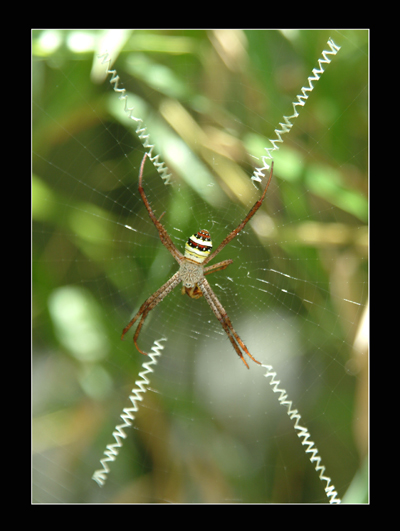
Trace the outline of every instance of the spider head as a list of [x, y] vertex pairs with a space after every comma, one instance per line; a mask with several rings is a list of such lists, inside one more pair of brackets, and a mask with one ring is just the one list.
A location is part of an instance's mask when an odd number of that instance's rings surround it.
[[185, 245], [185, 251], [184, 256], [189, 259], [193, 261], [198, 263], [202, 263], [210, 253], [212, 248], [212, 243], [210, 233], [206, 230], [202, 229], [195, 234], [189, 237], [188, 241]]

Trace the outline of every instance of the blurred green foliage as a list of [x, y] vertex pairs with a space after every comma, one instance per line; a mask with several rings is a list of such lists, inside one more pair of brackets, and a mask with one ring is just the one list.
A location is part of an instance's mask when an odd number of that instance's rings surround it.
[[[195, 377], [186, 365], [163, 368], [164, 393], [146, 397], [150, 404], [137, 418], [141, 433], [127, 432], [131, 442], [112, 467], [109, 486], [100, 491], [95, 484], [86, 486], [107, 444], [113, 442], [111, 434], [143, 360], [132, 352], [131, 341], [120, 346], [118, 335], [133, 310], [167, 279], [174, 269], [147, 218], [136, 192], [137, 171], [144, 151], [112, 87], [96, 54], [108, 50], [135, 111], [143, 120], [176, 185], [165, 190], [152, 167], [146, 167], [150, 200], [157, 212], [167, 211], [163, 221], [179, 246], [185, 243], [187, 227], [211, 226], [214, 242], [218, 242], [241, 220], [258, 195], [248, 178], [280, 121], [292, 113], [292, 104], [331, 38], [342, 48], [319, 81], [275, 158], [274, 180], [265, 210], [238, 243], [220, 256], [236, 258], [228, 274], [239, 281], [232, 293], [239, 294], [246, 310], [238, 310], [231, 299], [228, 314], [256, 319], [261, 312], [289, 310], [306, 340], [301, 365], [304, 375], [298, 397], [313, 438], [338, 490], [342, 495], [357, 476], [349, 502], [366, 502], [365, 475], [367, 420], [365, 388], [367, 366], [351, 352], [368, 294], [368, 31], [214, 31], [192, 30], [82, 31], [42, 30], [33, 32], [33, 139], [32, 215], [33, 219], [33, 320], [34, 502], [192, 501], [297, 502], [326, 501], [322, 489], [295, 436], [281, 437], [284, 410], [276, 412], [277, 447], [260, 457], [263, 466], [240, 470], [243, 454], [242, 442], [212, 420], [205, 405], [190, 394]], [[167, 343], [186, 360], [197, 326], [198, 344], [211, 318], [206, 310], [190, 308], [176, 296], [150, 326], [148, 338], [174, 330]], [[193, 432], [185, 430], [186, 444], [173, 446], [181, 419], [197, 419]], [[223, 444], [231, 442], [238, 453], [228, 459]], [[230, 294], [230, 282], [219, 276], [216, 281]], [[259, 292], [253, 278], [264, 281], [265, 293]], [[355, 377], [344, 376], [351, 363]], [[306, 389], [310, 382], [318, 382], [318, 389]], [[349, 308], [346, 299], [361, 303]], [[283, 299], [284, 289], [295, 295]], [[316, 376], [322, 363], [324, 378]], [[274, 269], [282, 275], [267, 276]]]

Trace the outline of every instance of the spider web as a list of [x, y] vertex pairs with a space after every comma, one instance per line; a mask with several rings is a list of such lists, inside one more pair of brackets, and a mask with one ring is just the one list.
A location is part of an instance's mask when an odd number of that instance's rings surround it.
[[[367, 353], [363, 328], [368, 299], [367, 164], [367, 31], [325, 32], [227, 31], [45, 32], [33, 34], [33, 502], [38, 503], [142, 502], [259, 503], [326, 502], [325, 493], [286, 416], [256, 365], [249, 360], [250, 370], [246, 370], [206, 302], [181, 295], [179, 287], [149, 314], [138, 341], [148, 352], [155, 340], [166, 338], [162, 355], [124, 446], [102, 490], [91, 480], [144, 361], [132, 344], [132, 334], [121, 343], [120, 332], [147, 297], [177, 271], [177, 264], [162, 244], [137, 191], [138, 170], [144, 151], [113, 89], [100, 79], [104, 70], [92, 53], [103, 50], [105, 37], [115, 58], [123, 50], [115, 67], [138, 115], [144, 120], [154, 146], [171, 171], [171, 184], [166, 185], [151, 163], [145, 163], [144, 182], [146, 194], [177, 247], [182, 250], [189, 235], [204, 227], [210, 231], [215, 247], [243, 219], [262, 191], [249, 180], [259, 156], [320, 56], [330, 36], [342, 47], [340, 55], [329, 65], [275, 158], [275, 174], [264, 204], [244, 231], [221, 252], [217, 261], [232, 258], [232, 266], [207, 278], [253, 357], [273, 366], [308, 428], [341, 498], [364, 476], [367, 451]], [[365, 487], [350, 501], [364, 501]]]

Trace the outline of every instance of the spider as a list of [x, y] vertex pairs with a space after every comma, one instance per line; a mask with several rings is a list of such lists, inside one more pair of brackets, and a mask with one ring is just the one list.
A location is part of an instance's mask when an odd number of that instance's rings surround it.
[[261, 197], [254, 205], [245, 218], [222, 242], [212, 254], [212, 242], [208, 230], [200, 230], [189, 238], [185, 246], [184, 255], [176, 248], [165, 228], [160, 221], [165, 212], [157, 219], [150, 205], [142, 185], [143, 172], [146, 159], [148, 155], [147, 152], [142, 159], [139, 176], [139, 192], [151, 219], [158, 231], [161, 242], [168, 250], [181, 267], [169, 280], [144, 302], [137, 313], [124, 329], [121, 338], [121, 340], [140, 317], [140, 320], [133, 338], [134, 343], [138, 351], [146, 355], [148, 354], [140, 349], [137, 342], [142, 326], [149, 312], [157, 306], [178, 284], [182, 281], [182, 294], [186, 294], [193, 299], [204, 297], [222, 326], [236, 352], [248, 369], [250, 369], [242, 353], [246, 353], [255, 363], [262, 364], [252, 356], [243, 342], [236, 332], [225, 310], [205, 277], [212, 273], [226, 269], [233, 262], [231, 258], [210, 266], [205, 267], [226, 245], [238, 235], [261, 206], [272, 178], [273, 168], [273, 163], [268, 180]]

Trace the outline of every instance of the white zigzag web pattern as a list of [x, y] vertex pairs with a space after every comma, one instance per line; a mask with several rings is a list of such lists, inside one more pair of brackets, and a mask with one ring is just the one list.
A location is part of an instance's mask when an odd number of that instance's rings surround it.
[[281, 129], [278, 128], [274, 130], [277, 138], [274, 140], [268, 139], [272, 146], [273, 147], [266, 147], [265, 150], [268, 154], [261, 157], [263, 166], [255, 169], [251, 178], [254, 181], [261, 182], [262, 177], [264, 177], [263, 171], [271, 168], [269, 163], [273, 158], [271, 154], [274, 151], [279, 149], [278, 143], [283, 143], [282, 136], [290, 131], [293, 125], [292, 120], [299, 116], [296, 107], [300, 106], [303, 107], [313, 89], [314, 89], [313, 82], [318, 81], [323, 73], [324, 73], [323, 64], [329, 64], [332, 60], [327, 56], [332, 55], [336, 55], [341, 48], [335, 44], [332, 39], [329, 39], [327, 43], [330, 47], [330, 51], [323, 50], [322, 55], [322, 59], [318, 60], [319, 68], [314, 68], [312, 71], [312, 75], [308, 77], [308, 87], [302, 87], [301, 91], [302, 95], [297, 95], [297, 101], [292, 102], [293, 109], [293, 113], [290, 117], [283, 116], [284, 123], [280, 122], [279, 125]]
[[[282, 136], [290, 131], [293, 125], [291, 121], [299, 116], [296, 107], [299, 106], [303, 107], [314, 87], [312, 81], [318, 81], [324, 72], [323, 64], [328, 64], [332, 61], [327, 55], [336, 55], [341, 48], [334, 43], [332, 39], [328, 39], [328, 43], [330, 51], [323, 50], [322, 55], [322, 59], [318, 60], [319, 68], [312, 69], [312, 76], [308, 76], [308, 87], [302, 87], [301, 91], [302, 95], [297, 95], [297, 101], [292, 103], [293, 109], [293, 113], [290, 117], [283, 116], [284, 123], [279, 123], [280, 129], [275, 129], [276, 139], [274, 140], [268, 139], [273, 147], [264, 149], [268, 153], [262, 157], [263, 167], [256, 168], [252, 176], [252, 180], [260, 182], [262, 177], [264, 177], [263, 170], [268, 170], [271, 166], [267, 163], [272, 160], [272, 152], [279, 149], [278, 143], [283, 143]], [[291, 420], [295, 419], [294, 429], [299, 431], [298, 437], [303, 438], [302, 445], [307, 447], [305, 454], [311, 454], [310, 459], [311, 463], [315, 463], [315, 469], [319, 476], [320, 480], [326, 482], [325, 492], [331, 504], [337, 504], [341, 503], [335, 488], [331, 483], [331, 479], [324, 475], [326, 467], [321, 464], [321, 458], [318, 454], [318, 450], [314, 446], [314, 442], [309, 440], [310, 436], [307, 428], [300, 426], [299, 422], [301, 417], [297, 410], [292, 408], [292, 401], [287, 400], [288, 396], [285, 390], [279, 388], [280, 381], [276, 379], [276, 372], [273, 371], [273, 367], [268, 365], [261, 365], [268, 370], [264, 377], [271, 378], [270, 384], [273, 389], [274, 393], [280, 393], [278, 400], [281, 405], [286, 407], [288, 416]]]
[[133, 407], [123, 409], [123, 413], [120, 415], [124, 423], [116, 426], [112, 435], [117, 443], [107, 445], [104, 455], [107, 456], [100, 460], [100, 462], [103, 468], [95, 471], [92, 478], [100, 486], [104, 485], [110, 470], [108, 463], [115, 461], [120, 449], [123, 445], [123, 441], [127, 436], [123, 429], [132, 427], [132, 422], [135, 418], [134, 414], [138, 411], [139, 407], [138, 403], [143, 400], [142, 394], [146, 393], [148, 387], [151, 381], [145, 376], [153, 372], [153, 366], [157, 364], [157, 357], [159, 357], [164, 347], [159, 343], [166, 340], [164, 338], [154, 342], [149, 357], [151, 361], [145, 362], [141, 365], [145, 370], [139, 373], [140, 380], [135, 381], [136, 388], [132, 389], [132, 393], [130, 397]]
[[147, 132], [147, 128], [143, 126], [143, 122], [141, 118], [135, 117], [133, 113], [135, 107], [128, 107], [128, 98], [125, 88], [119, 88], [119, 77], [116, 70], [110, 70], [109, 67], [111, 64], [111, 58], [107, 52], [97, 57], [101, 60], [101, 64], [108, 64], [107, 69], [107, 75], [111, 74], [110, 84], [114, 85], [113, 88], [115, 92], [119, 93], [119, 99], [124, 101], [124, 111], [128, 116], [128, 118], [136, 122], [137, 126], [135, 131], [144, 148], [149, 150], [147, 151], [149, 158], [166, 184], [168, 184], [171, 176], [165, 163], [159, 160], [159, 155], [153, 155], [154, 145], [149, 142], [150, 135]]
[[[132, 426], [131, 421], [135, 418], [133, 414], [138, 411], [137, 402], [144, 400], [140, 393], [145, 393], [150, 382], [146, 376], [153, 371], [152, 365], [157, 363], [157, 357], [161, 355], [160, 351], [164, 348], [160, 343], [163, 339], [154, 342], [152, 349], [153, 353], [148, 354], [152, 361], [143, 363], [143, 367], [147, 370], [138, 373], [142, 379], [135, 382], [137, 388], [132, 390], [132, 394], [129, 398], [133, 404], [133, 408], [125, 408], [121, 414], [124, 424], [116, 426], [113, 436], [116, 443], [108, 445], [104, 453], [106, 457], [99, 461], [103, 468], [95, 471], [92, 477], [100, 487], [104, 485], [110, 469], [107, 463], [115, 461], [126, 435], [124, 429]], [[294, 429], [299, 431], [298, 437], [303, 438], [302, 445], [307, 447], [305, 453], [310, 454], [310, 461], [315, 465], [315, 469], [319, 476], [320, 480], [326, 482], [325, 492], [331, 505], [341, 503], [335, 488], [331, 483], [331, 479], [324, 475], [326, 467], [321, 464], [321, 458], [310, 437], [308, 429], [299, 425], [301, 417], [297, 410], [292, 408], [292, 401], [287, 400], [288, 396], [285, 390], [279, 388], [280, 381], [276, 379], [276, 373], [271, 365], [260, 365], [268, 370], [264, 377], [271, 379], [269, 383], [273, 389], [273, 393], [279, 393], [278, 402], [287, 409], [287, 414], [291, 420], [295, 419]], [[323, 64], [328, 64], [332, 61], [327, 55], [336, 55], [340, 48], [329, 38], [328, 43], [330, 51], [322, 51], [322, 59], [318, 60], [319, 68], [312, 69], [312, 76], [308, 76], [308, 87], [302, 87], [301, 91], [302, 95], [297, 95], [297, 101], [293, 102], [293, 115], [283, 117], [284, 123], [279, 123], [280, 129], [275, 129], [276, 139], [270, 140], [272, 148], [265, 148], [267, 155], [262, 156], [263, 167], [256, 168], [252, 176], [252, 180], [259, 182], [264, 175], [262, 171], [270, 169], [268, 162], [272, 160], [272, 152], [279, 149], [278, 143], [283, 143], [282, 135], [289, 132], [293, 125], [291, 121], [299, 115], [296, 106], [304, 106], [309, 96], [314, 87], [312, 82], [320, 80], [320, 75], [324, 74]], [[149, 149], [149, 157], [166, 183], [168, 183], [170, 175], [164, 163], [159, 163], [159, 156], [152, 156], [154, 145], [149, 144], [149, 136], [146, 132], [146, 127], [141, 128], [142, 120], [133, 116], [133, 108], [128, 108], [126, 90], [118, 88], [119, 77], [116, 70], [107, 69], [107, 73], [113, 75], [109, 83], [114, 84], [114, 90], [120, 94], [119, 99], [125, 100], [124, 110], [130, 118], [139, 123], [136, 132], [144, 147]], [[99, 56], [103, 63], [111, 63], [111, 59], [107, 53]]]
[[320, 480], [326, 482], [325, 492], [329, 500], [329, 504], [337, 504], [341, 503], [335, 488], [331, 483], [331, 479], [324, 475], [325, 471], [325, 466], [321, 465], [321, 458], [318, 454], [318, 450], [314, 447], [314, 443], [310, 439], [310, 434], [306, 428], [299, 425], [301, 417], [297, 409], [292, 409], [292, 401], [288, 400], [288, 396], [286, 390], [279, 388], [280, 380], [276, 380], [276, 372], [273, 371], [273, 367], [269, 365], [261, 365], [268, 371], [264, 376], [271, 379], [269, 383], [273, 389], [273, 393], [280, 393], [278, 400], [281, 405], [287, 408], [287, 414], [291, 420], [295, 419], [294, 429], [299, 431], [298, 436], [299, 438], [303, 438], [302, 445], [308, 447], [305, 451], [306, 454], [311, 454], [310, 459], [311, 463], [315, 463], [315, 469], [319, 474]]

